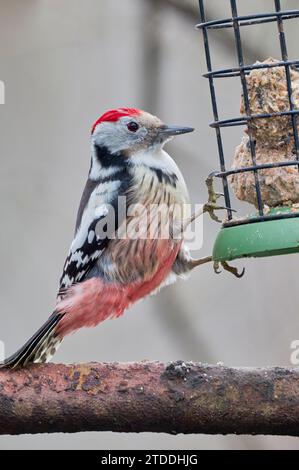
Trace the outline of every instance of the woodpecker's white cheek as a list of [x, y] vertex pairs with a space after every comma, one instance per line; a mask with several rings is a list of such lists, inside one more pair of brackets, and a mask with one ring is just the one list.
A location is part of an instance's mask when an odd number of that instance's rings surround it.
[[105, 147], [113, 154], [119, 153], [119, 152], [133, 148], [137, 144], [143, 141], [143, 140], [147, 134], [147, 128], [142, 127], [136, 132], [130, 132], [127, 127], [127, 123], [131, 121], [131, 118], [123, 118], [116, 122], [103, 122], [96, 128], [94, 133], [92, 137], [92, 143], [100, 147]]
[[100, 147], [106, 147], [111, 153], [115, 153], [119, 152], [122, 148], [121, 144], [123, 141], [123, 130], [115, 123], [107, 122], [103, 122], [95, 129], [95, 133], [92, 137], [92, 142], [96, 145]]

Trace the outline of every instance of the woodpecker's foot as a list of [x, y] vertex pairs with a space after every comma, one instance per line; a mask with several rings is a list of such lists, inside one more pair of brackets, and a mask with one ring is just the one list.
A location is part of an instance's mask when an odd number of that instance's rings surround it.
[[201, 207], [198, 211], [193, 213], [190, 217], [186, 219], [182, 219], [181, 221], [176, 221], [176, 223], [174, 226], [173, 233], [175, 238], [179, 236], [182, 237], [187, 227], [199, 217], [203, 214], [203, 206], [201, 206]]
[[243, 277], [243, 276], [245, 272], [245, 268], [244, 267], [240, 273], [239, 273], [237, 268], [229, 265], [226, 261], [218, 262], [220, 261], [214, 261], [214, 271], [216, 274], [220, 274], [221, 272], [220, 268], [219, 270], [220, 265], [220, 263], [223, 268], [223, 269], [231, 273], [236, 277], [239, 278]]
[[213, 172], [206, 180], [206, 184], [208, 191], [208, 201], [203, 207], [203, 212], [208, 212], [212, 220], [216, 221], [221, 223], [222, 221], [216, 216], [215, 211], [218, 210], [224, 210], [228, 209], [227, 207], [218, 205], [217, 201], [219, 198], [225, 196], [223, 195], [225, 194], [216, 192], [214, 188], [214, 181], [213, 179], [215, 175]]
[[203, 258], [197, 259], [192, 259], [188, 260], [188, 270], [191, 270], [198, 266], [205, 264], [212, 261], [212, 256], [208, 256]]
[[208, 212], [212, 220], [216, 221], [216, 222], [220, 223], [223, 221], [216, 216], [215, 211], [218, 210], [224, 210], [228, 209], [228, 208], [224, 206], [220, 206], [214, 203], [208, 202], [204, 204], [203, 209], [203, 213]]

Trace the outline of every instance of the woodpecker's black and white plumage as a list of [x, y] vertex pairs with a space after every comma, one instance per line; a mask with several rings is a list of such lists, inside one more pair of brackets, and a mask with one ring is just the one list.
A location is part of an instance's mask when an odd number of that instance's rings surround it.
[[[4, 366], [13, 368], [32, 362], [45, 362], [51, 358], [64, 336], [82, 327], [94, 326], [107, 318], [119, 316], [134, 302], [154, 292], [190, 271], [193, 267], [200, 263], [190, 257], [182, 238], [174, 236], [174, 228], [186, 219], [185, 207], [189, 202], [188, 192], [182, 175], [176, 164], [163, 148], [165, 143], [174, 136], [193, 131], [188, 127], [165, 126], [156, 116], [136, 109], [122, 108], [106, 112], [93, 125], [91, 137], [91, 166], [78, 211], [74, 238], [65, 262], [54, 312], [37, 333], [17, 352], [5, 361]], [[149, 209], [162, 206], [167, 209], [152, 223], [157, 214]], [[160, 237], [158, 232], [167, 225], [167, 237]], [[143, 232], [143, 236], [132, 236], [137, 228]], [[149, 233], [153, 225], [155, 234]], [[182, 210], [173, 210], [174, 205]], [[136, 206], [142, 208], [138, 213]]]

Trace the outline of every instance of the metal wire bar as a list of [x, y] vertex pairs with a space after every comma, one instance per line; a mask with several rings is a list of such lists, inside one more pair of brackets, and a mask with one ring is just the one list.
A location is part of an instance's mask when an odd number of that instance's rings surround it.
[[294, 109], [294, 110], [272, 113], [254, 114], [247, 116], [239, 116], [238, 118], [234, 118], [223, 120], [219, 120], [211, 123], [210, 125], [212, 128], [221, 127], [228, 127], [233, 126], [246, 125], [248, 121], [253, 120], [259, 119], [268, 118], [279, 116], [289, 116], [293, 114], [299, 114], [299, 109]]
[[[240, 16], [236, 16], [235, 19], [239, 22], [239, 26], [248, 26], [257, 24], [273, 22], [277, 21], [277, 18], [289, 19], [298, 18], [299, 16], [299, 10], [292, 10], [278, 11], [270, 13], [263, 13], [252, 15]], [[232, 18], [225, 18], [227, 19], [214, 20], [206, 22], [202, 22], [196, 25], [196, 29], [200, 29], [204, 27], [207, 29], [211, 29], [232, 28], [234, 19]]]
[[242, 70], [246, 73], [250, 73], [250, 71], [260, 69], [272, 68], [281, 67], [285, 67], [285, 65], [291, 66], [295, 69], [299, 67], [299, 60], [293, 60], [291, 61], [280, 61], [273, 63], [265, 63], [250, 65], [245, 65], [242, 67], [237, 67], [217, 70], [205, 73], [202, 77], [208, 78], [210, 75], [214, 78], [224, 78], [229, 77], [240, 76], [240, 71]]
[[219, 177], [221, 178], [236, 174], [247, 172], [252, 172], [256, 170], [258, 170], [276, 168], [294, 166], [298, 166], [298, 162], [297, 160], [293, 160], [291, 161], [278, 162], [272, 163], [258, 164], [251, 166], [228, 170], [224, 172], [221, 172], [213, 173], [214, 178], [215, 177]]
[[[242, 44], [240, 32], [236, 2], [236, 0], [230, 0], [231, 9], [232, 13], [234, 29], [235, 40], [237, 55], [240, 67], [244, 67], [244, 62], [242, 48]], [[245, 111], [248, 118], [251, 114], [250, 107], [249, 98], [247, 86], [246, 77], [244, 70], [240, 69], [240, 75], [243, 92], [243, 96]], [[263, 203], [262, 199], [258, 173], [257, 170], [254, 170], [255, 187], [258, 206], [258, 210], [261, 217], [263, 214]], [[256, 159], [255, 144], [252, 132], [252, 127], [250, 122], [248, 119], [248, 133], [250, 149], [251, 157], [254, 167], [257, 164]]]
[[[281, 16], [277, 16], [277, 23], [279, 34], [280, 45], [282, 60], [285, 61], [285, 70], [287, 86], [288, 95], [290, 110], [294, 111], [294, 105], [292, 97], [292, 87], [290, 69], [288, 63], [287, 65], [288, 57], [287, 48], [285, 35], [283, 25], [283, 20]], [[296, 113], [292, 113], [291, 117], [293, 134], [294, 142], [296, 151], [296, 155], [298, 162], [298, 166], [299, 164], [299, 146], [297, 126], [297, 118]], [[280, 0], [274, 0], [275, 8], [277, 13], [281, 12], [281, 7]], [[297, 169], [299, 170], [299, 165]]]
[[[226, 171], [223, 146], [221, 132], [219, 127], [216, 127], [216, 134], [218, 149], [220, 164], [221, 171], [225, 172]], [[209, 42], [208, 33], [207, 29], [203, 25], [202, 30], [205, 52], [206, 58], [206, 62], [208, 71], [212, 71], [212, 66], [209, 46]], [[219, 118], [214, 83], [213, 78], [211, 75], [209, 78], [209, 83], [212, 106], [213, 113], [215, 122], [217, 122]], [[232, 215], [231, 206], [228, 183], [226, 177], [223, 177], [223, 188], [225, 203], [226, 207], [228, 207], [227, 214], [229, 220], [232, 219]], [[205, 17], [204, 0], [199, 0], [200, 18], [204, 25]]]

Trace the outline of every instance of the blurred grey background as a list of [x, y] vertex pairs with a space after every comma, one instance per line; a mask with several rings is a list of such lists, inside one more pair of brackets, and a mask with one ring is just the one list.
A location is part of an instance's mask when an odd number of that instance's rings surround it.
[[[214, 131], [207, 126], [212, 117], [207, 80], [201, 77], [206, 70], [201, 33], [194, 29], [198, 13], [196, 0], [0, 0], [0, 78], [6, 85], [6, 104], [0, 106], [0, 139], [1, 281], [0, 285], [1, 339], [5, 341], [7, 354], [13, 352], [35, 331], [51, 312], [62, 267], [72, 236], [77, 206], [89, 167], [89, 135], [92, 122], [107, 109], [121, 106], [140, 107], [160, 116], [165, 122], [195, 126], [197, 132], [176, 140], [168, 149], [180, 166], [186, 178], [193, 202], [204, 202], [206, 195], [204, 180], [209, 172], [219, 167]], [[82, 331], [67, 339], [55, 357], [56, 362], [160, 360], [164, 361], [180, 359], [239, 366], [290, 365], [290, 342], [299, 338], [298, 285], [298, 255], [242, 261], [234, 264], [246, 267], [246, 275], [239, 281], [226, 272], [216, 277], [210, 265], [199, 268], [187, 283], [181, 282], [138, 304], [117, 321], [108, 321], [95, 329]], [[295, 438], [263, 436], [173, 436], [154, 434], [116, 434], [105, 433], [60, 434], [12, 437], [0, 437], [0, 449], [16, 448], [175, 449], [260, 449], [299, 448], [299, 440]], [[276, 23], [242, 29], [246, 64], [271, 56], [280, 59]], [[238, 115], [241, 89], [239, 79], [226, 79], [216, 83], [221, 118]], [[230, 31], [211, 34], [214, 67], [236, 66], [236, 55]], [[273, 0], [239, 0], [239, 13], [273, 11]], [[298, 19], [285, 24], [290, 58], [298, 58]], [[210, 253], [219, 226], [205, 217], [204, 244], [199, 254], [203, 256]], [[234, 147], [240, 142], [242, 128], [223, 131], [227, 159], [231, 161]], [[209, 19], [229, 15], [229, 0], [208, 0]], [[284, 9], [299, 8], [297, 0], [281, 0]], [[245, 212], [249, 208], [234, 201], [234, 206]]]

